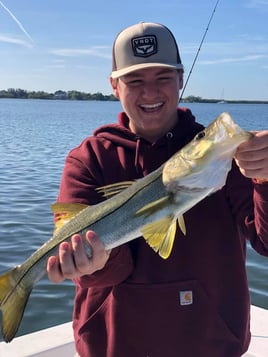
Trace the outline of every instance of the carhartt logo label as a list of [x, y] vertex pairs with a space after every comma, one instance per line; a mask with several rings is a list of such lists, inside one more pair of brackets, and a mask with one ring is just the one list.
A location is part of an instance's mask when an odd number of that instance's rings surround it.
[[148, 57], [152, 55], [157, 53], [157, 39], [155, 35], [145, 35], [147, 36], [137, 37], [132, 39], [132, 45], [134, 56], [143, 57]]
[[180, 291], [180, 305], [184, 306], [185, 305], [189, 305], [193, 304], [193, 295], [192, 291]]

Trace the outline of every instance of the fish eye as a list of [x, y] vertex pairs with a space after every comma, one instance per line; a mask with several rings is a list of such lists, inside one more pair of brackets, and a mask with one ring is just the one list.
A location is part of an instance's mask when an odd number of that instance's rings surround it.
[[204, 136], [205, 138], [205, 131], [203, 131], [199, 132], [195, 137], [195, 140], [199, 140], [203, 138]]

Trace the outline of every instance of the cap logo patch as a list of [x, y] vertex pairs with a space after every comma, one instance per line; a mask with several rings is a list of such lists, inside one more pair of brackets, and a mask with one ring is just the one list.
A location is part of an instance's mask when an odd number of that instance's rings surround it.
[[136, 37], [131, 40], [132, 44], [132, 47], [134, 56], [141, 57], [148, 57], [152, 55], [157, 53], [157, 39], [155, 35], [144, 35], [146, 36]]

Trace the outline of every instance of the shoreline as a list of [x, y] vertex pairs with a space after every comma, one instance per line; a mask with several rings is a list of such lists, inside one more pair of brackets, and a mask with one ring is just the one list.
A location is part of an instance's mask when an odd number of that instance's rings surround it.
[[[222, 104], [220, 105], [229, 104], [268, 104], [268, 101], [258, 100], [226, 100], [223, 102], [216, 99], [205, 99], [194, 101], [196, 100], [187, 100], [187, 98], [182, 100], [179, 102], [185, 104], [189, 103], [210, 104]], [[37, 97], [39, 96], [33, 97], [26, 97], [28, 98], [23, 97], [1, 96], [0, 94], [0, 100], [3, 99], [16, 99], [21, 100], [19, 99], [26, 100], [30, 99], [35, 100], [35, 99], [40, 100], [48, 100], [55, 101], [53, 100], [68, 101], [99, 101], [114, 102], [119, 101], [115, 98], [116, 99], [103, 99], [94, 98], [88, 99], [69, 98], [47, 97]]]
[[[105, 95], [101, 92], [91, 93], [87, 93], [75, 90], [68, 91], [58, 90], [53, 93], [49, 93], [44, 91], [29, 91], [22, 89], [9, 88], [8, 90], [0, 90], [0, 99], [38, 99], [61, 100], [68, 100], [91, 101], [119, 101], [113, 94]], [[244, 100], [242, 99], [238, 100], [202, 98], [202, 97], [191, 95], [181, 99], [180, 103], [199, 103], [228, 104], [268, 104], [268, 100]]]

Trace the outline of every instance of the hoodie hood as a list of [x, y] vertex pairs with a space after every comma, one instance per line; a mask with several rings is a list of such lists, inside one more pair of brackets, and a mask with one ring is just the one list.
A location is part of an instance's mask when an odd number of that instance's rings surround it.
[[188, 108], [177, 108], [178, 116], [178, 120], [176, 126], [159, 139], [155, 143], [151, 143], [139, 136], [130, 131], [129, 126], [129, 119], [126, 114], [122, 112], [118, 114], [118, 123], [114, 123], [105, 125], [101, 127], [94, 131], [93, 135], [97, 137], [106, 139], [118, 145], [131, 148], [136, 145], [137, 140], [140, 140], [150, 146], [161, 145], [165, 145], [167, 141], [175, 140], [181, 141], [185, 144], [190, 141], [195, 134], [203, 129], [203, 125], [196, 122], [194, 117], [191, 112]]
[[[129, 119], [124, 112], [119, 113], [118, 118], [118, 123], [104, 125], [94, 131], [93, 135], [98, 138], [107, 141], [109, 141], [117, 146], [120, 146], [133, 152], [135, 156], [135, 164], [136, 172], [139, 177], [143, 176], [154, 170], [167, 160], [176, 152], [192, 139], [197, 133], [203, 129], [203, 126], [197, 123], [190, 110], [186, 108], [178, 108], [178, 120], [173, 129], [166, 133], [163, 137], [159, 138], [156, 142], [152, 143], [130, 131], [129, 126]], [[144, 171], [144, 166], [148, 167], [148, 160], [151, 160], [151, 167], [149, 171]], [[147, 159], [147, 163], [145, 166], [143, 161]], [[158, 154], [161, 153], [160, 157], [157, 159]]]

